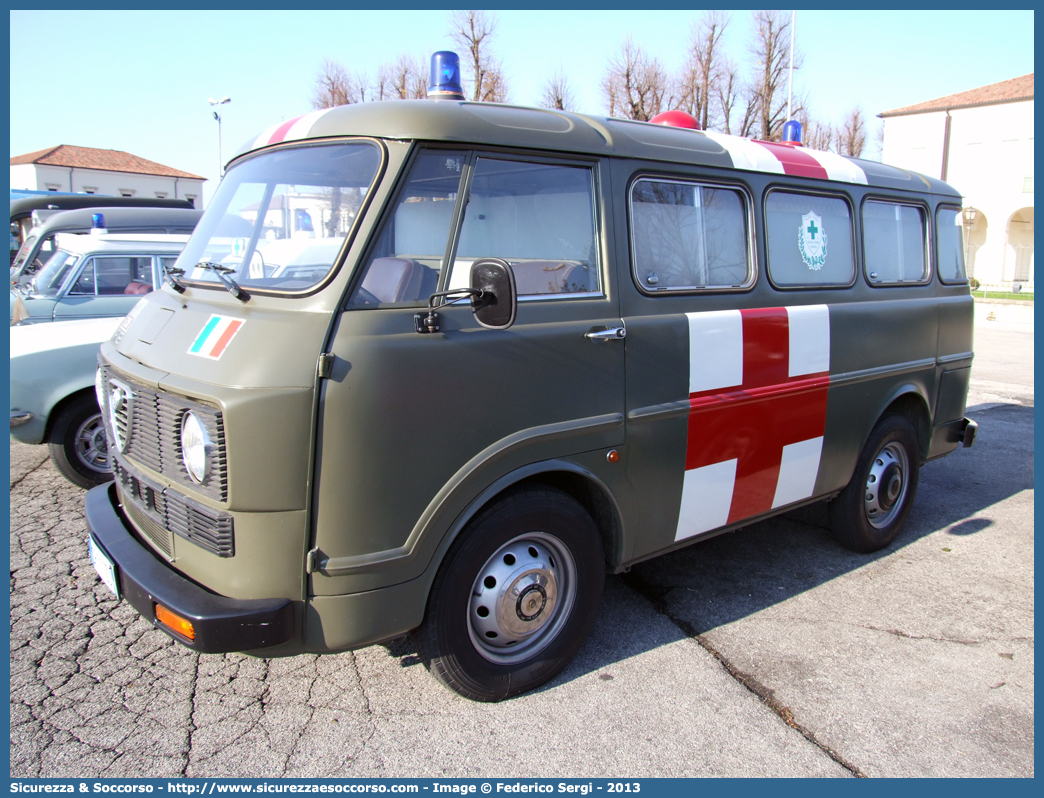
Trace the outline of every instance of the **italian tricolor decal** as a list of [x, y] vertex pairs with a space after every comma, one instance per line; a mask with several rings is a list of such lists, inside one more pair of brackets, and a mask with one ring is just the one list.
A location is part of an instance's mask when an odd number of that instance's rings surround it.
[[219, 359], [235, 335], [244, 324], [243, 320], [216, 315], [212, 315], [197, 337], [187, 353], [215, 360]]

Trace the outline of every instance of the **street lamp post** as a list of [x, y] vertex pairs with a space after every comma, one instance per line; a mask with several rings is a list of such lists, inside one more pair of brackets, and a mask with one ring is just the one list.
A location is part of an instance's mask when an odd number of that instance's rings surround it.
[[[219, 177], [223, 177], [223, 164], [221, 140], [221, 117], [217, 110], [213, 110], [213, 115], [218, 124], [219, 163]], [[229, 103], [230, 99], [227, 95], [217, 100], [210, 98], [208, 101], [211, 106], [220, 106]]]

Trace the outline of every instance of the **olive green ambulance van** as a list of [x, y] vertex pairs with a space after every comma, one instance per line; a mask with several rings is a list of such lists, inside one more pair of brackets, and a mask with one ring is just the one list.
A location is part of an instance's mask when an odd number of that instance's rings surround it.
[[972, 302], [964, 270], [959, 193], [941, 181], [877, 163], [691, 129], [552, 111], [444, 99], [360, 104], [319, 111], [277, 125], [248, 144], [234, 159], [167, 284], [142, 300], [101, 350], [97, 384], [116, 480], [86, 494], [90, 554], [104, 582], [161, 630], [196, 651], [278, 656], [359, 648], [414, 631], [420, 657], [439, 681], [468, 698], [494, 701], [531, 689], [556, 675], [580, 648], [596, 617], [605, 574], [811, 502], [829, 501], [830, 520], [842, 544], [867, 553], [895, 541], [911, 508], [922, 464], [973, 442], [976, 426], [964, 416], [972, 355]]

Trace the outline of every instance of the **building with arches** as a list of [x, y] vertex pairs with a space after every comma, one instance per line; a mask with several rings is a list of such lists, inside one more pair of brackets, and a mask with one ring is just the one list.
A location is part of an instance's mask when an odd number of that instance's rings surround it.
[[883, 162], [946, 180], [965, 195], [963, 221], [969, 275], [985, 285], [1008, 288], [1017, 285], [1024, 290], [1033, 291], [1034, 269], [1033, 245], [1034, 233], [1034, 74], [1027, 75], [879, 114], [884, 121]]

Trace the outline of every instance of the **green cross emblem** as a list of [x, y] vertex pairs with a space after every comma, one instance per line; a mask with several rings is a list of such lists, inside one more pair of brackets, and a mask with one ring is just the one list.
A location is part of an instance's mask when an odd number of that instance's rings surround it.
[[807, 229], [810, 234], [811, 238], [814, 240], [817, 233], [819, 229], [815, 226], [815, 222], [812, 221]]

